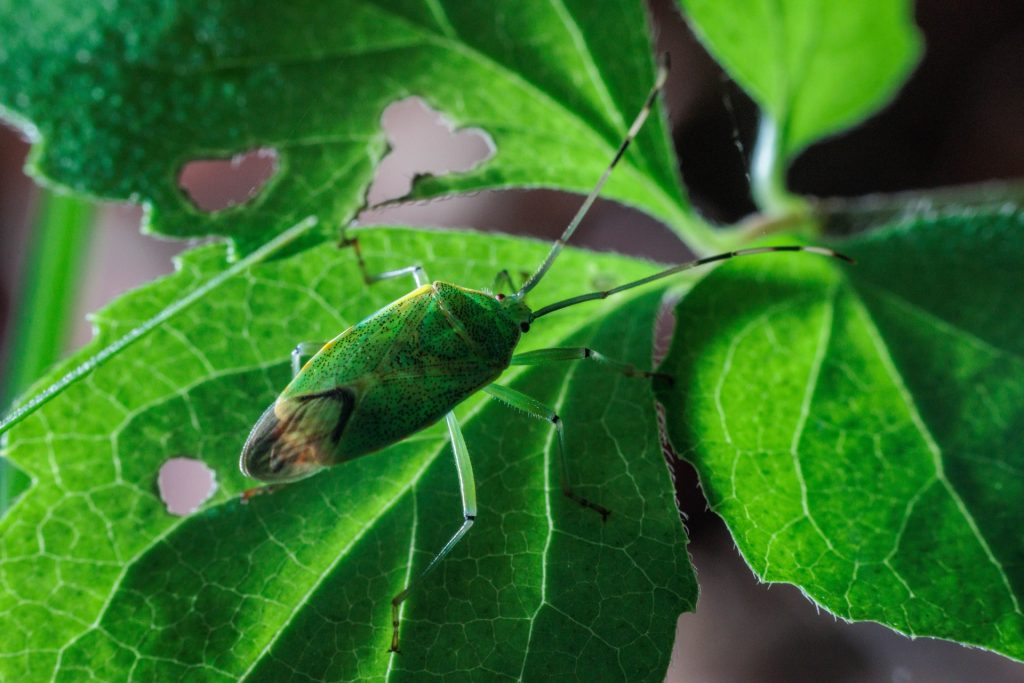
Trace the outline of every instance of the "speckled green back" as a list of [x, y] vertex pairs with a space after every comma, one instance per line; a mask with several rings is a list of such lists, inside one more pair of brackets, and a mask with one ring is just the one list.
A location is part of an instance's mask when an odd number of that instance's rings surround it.
[[[494, 380], [507, 366], [520, 335], [519, 327], [490, 295], [441, 282], [421, 287], [341, 333], [314, 356], [278, 398], [278, 415], [286, 415], [313, 396], [343, 388], [355, 400], [347, 401], [336, 419], [345, 425], [337, 443], [322, 443], [326, 464], [334, 464], [375, 451], [412, 434], [440, 419], [457, 404]], [[337, 425], [324, 425], [318, 431], [329, 435]], [[313, 414], [337, 415], [337, 411], [306, 411]], [[310, 432], [314, 425], [302, 424], [303, 429]]]

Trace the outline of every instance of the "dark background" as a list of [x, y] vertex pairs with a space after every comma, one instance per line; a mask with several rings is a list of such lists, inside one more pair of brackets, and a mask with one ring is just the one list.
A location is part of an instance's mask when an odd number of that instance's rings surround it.
[[[1024, 4], [1018, 0], [920, 0], [915, 17], [927, 40], [925, 58], [892, 105], [857, 129], [812, 147], [797, 159], [788, 177], [795, 192], [824, 196], [853, 196], [1024, 177]], [[876, 624], [840, 624], [791, 586], [762, 586], [738, 556], [720, 519], [708, 513], [691, 468], [682, 464], [675, 472], [702, 591], [697, 613], [682, 615], [669, 681], [1024, 681], [1024, 666], [992, 654], [927, 639], [912, 641]], [[715, 221], [733, 222], [754, 210], [745, 173], [756, 127], [756, 108], [697, 43], [670, 1], [651, 2], [659, 49], [672, 52], [673, 70], [665, 95], [684, 179], [696, 206]], [[508, 191], [365, 212], [360, 222], [478, 227], [552, 238], [562, 231], [581, 199], [549, 191]], [[107, 205], [100, 210], [75, 315], [77, 321], [118, 294], [172, 269], [170, 258], [184, 246], [137, 235], [138, 208]], [[35, 196], [34, 184], [21, 173], [28, 147], [17, 131], [0, 126], [0, 354], [6, 352]], [[376, 200], [400, 195], [413, 173], [463, 168], [479, 156], [480, 145], [466, 139], [437, 143], [436, 122], [419, 104], [405, 102], [391, 108], [384, 118], [396, 150], [381, 170], [371, 195]], [[681, 260], [688, 254], [669, 231], [647, 217], [601, 200], [578, 234], [577, 244], [669, 260]], [[191, 181], [231, 194], [251, 187], [264, 169], [258, 161], [240, 172], [213, 168]], [[91, 331], [82, 321], [68, 341], [69, 351], [87, 341]]]

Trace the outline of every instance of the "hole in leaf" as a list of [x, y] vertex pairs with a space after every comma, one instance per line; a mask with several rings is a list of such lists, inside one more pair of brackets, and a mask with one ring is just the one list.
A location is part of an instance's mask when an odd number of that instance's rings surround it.
[[[354, 224], [362, 226], [387, 225], [406, 225], [430, 228], [441, 226], [471, 227], [476, 230], [502, 232], [553, 240], [561, 234], [584, 200], [582, 195], [546, 189], [481, 191], [441, 197], [425, 201], [382, 204], [407, 194], [415, 175], [425, 173], [465, 172], [491, 159], [497, 148], [485, 130], [465, 128], [455, 132], [442, 115], [418, 98], [408, 98], [391, 104], [382, 115], [382, 124], [392, 148], [379, 165], [367, 197], [369, 206], [360, 213]], [[616, 251], [669, 263], [680, 263], [690, 255], [677, 236], [659, 221], [638, 210], [613, 201], [599, 198], [588, 215], [585, 228], [573, 236], [573, 245], [603, 251]], [[491, 281], [470, 286], [491, 286]]]
[[441, 175], [468, 171], [492, 157], [496, 149], [490, 137], [482, 129], [472, 128], [454, 130], [453, 124], [419, 97], [410, 97], [391, 104], [382, 112], [381, 123], [392, 149], [384, 158], [378, 168], [367, 196], [370, 206], [406, 195], [410, 191], [414, 177], [421, 174]]
[[178, 179], [179, 186], [198, 209], [208, 212], [219, 211], [248, 202], [259, 193], [278, 170], [278, 154], [273, 148], [260, 148], [233, 156], [229, 159], [203, 159], [190, 161], [183, 166]]
[[[379, 165], [367, 196], [368, 207], [357, 218], [357, 225], [463, 226], [481, 230], [528, 235], [552, 241], [560, 235], [583, 201], [581, 195], [544, 189], [486, 191], [460, 194], [428, 201], [384, 204], [407, 195], [416, 176], [423, 173], [439, 174], [469, 171], [493, 157], [497, 147], [482, 129], [466, 128], [454, 132], [445, 117], [417, 96], [393, 102], [382, 114], [381, 123], [392, 148]], [[610, 200], [598, 199], [587, 218], [586, 227], [574, 236], [572, 245], [601, 250], [612, 250], [668, 262], [680, 262], [688, 255], [679, 238], [658, 221], [637, 210]]]
[[185, 516], [194, 512], [215, 493], [217, 487], [215, 472], [204, 463], [195, 459], [183, 457], [175, 457], [168, 460], [161, 466], [158, 477], [158, 487], [160, 496], [171, 515]]

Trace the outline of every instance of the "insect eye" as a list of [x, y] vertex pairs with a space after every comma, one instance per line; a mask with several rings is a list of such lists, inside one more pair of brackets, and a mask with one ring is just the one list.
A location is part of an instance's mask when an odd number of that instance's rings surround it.
[[520, 324], [521, 332], [525, 333], [529, 331], [530, 327], [529, 323], [524, 322]]
[[503, 293], [499, 293], [495, 295], [496, 300], [501, 301], [505, 299], [506, 297]]

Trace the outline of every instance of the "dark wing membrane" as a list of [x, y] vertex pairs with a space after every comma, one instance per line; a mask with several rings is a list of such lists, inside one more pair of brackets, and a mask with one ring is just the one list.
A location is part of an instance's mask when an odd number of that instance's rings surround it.
[[347, 387], [338, 387], [319, 393], [296, 396], [290, 399], [299, 405], [295, 413], [297, 421], [296, 429], [302, 432], [307, 431], [321, 440], [326, 436], [324, 428], [332, 424], [329, 435], [330, 442], [335, 445], [339, 442], [347, 424], [355, 408], [355, 393]]
[[244, 473], [261, 481], [277, 483], [301, 479], [337, 461], [338, 445], [354, 411], [356, 400], [355, 394], [350, 388], [340, 387], [329, 391], [280, 398], [264, 414], [257, 423], [243, 448], [241, 467]]

